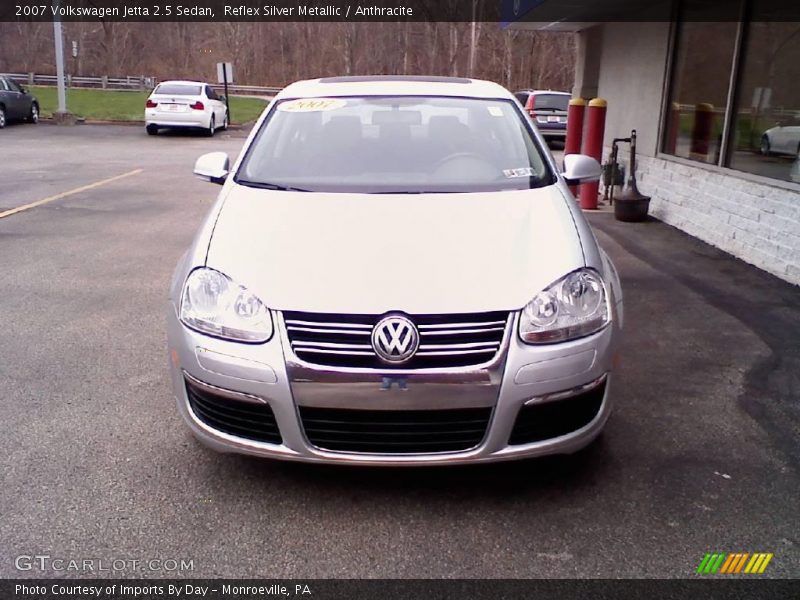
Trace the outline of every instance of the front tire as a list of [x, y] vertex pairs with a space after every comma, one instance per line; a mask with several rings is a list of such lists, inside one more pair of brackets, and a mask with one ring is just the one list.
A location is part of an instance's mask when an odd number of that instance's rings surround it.
[[213, 137], [215, 133], [216, 129], [215, 124], [215, 117], [212, 115], [210, 120], [208, 129], [206, 131], [206, 135], [210, 137]]
[[227, 130], [229, 125], [229, 119], [227, 111], [226, 111], [221, 129], [223, 130]]
[[158, 127], [154, 125], [147, 125], [146, 127], [146, 131], [148, 135], [157, 135], [158, 131]]
[[0, 106], [0, 129], [4, 128], [5, 127], [7, 122], [5, 108], [2, 106]]
[[39, 106], [36, 102], [32, 103], [30, 113], [27, 119], [28, 122], [32, 124], [37, 124], [39, 121]]

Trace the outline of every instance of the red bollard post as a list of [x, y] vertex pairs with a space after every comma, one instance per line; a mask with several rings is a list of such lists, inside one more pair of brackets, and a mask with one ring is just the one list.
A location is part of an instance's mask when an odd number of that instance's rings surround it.
[[672, 102], [670, 111], [668, 132], [666, 138], [665, 147], [664, 151], [669, 154], [675, 154], [677, 149], [677, 143], [679, 132], [681, 111], [680, 104], [676, 102]]
[[[576, 154], [580, 153], [583, 133], [584, 115], [587, 101], [579, 97], [570, 99], [568, 107], [567, 122], [567, 129], [564, 150], [564, 156], [571, 154]], [[576, 195], [578, 185], [571, 185], [569, 188], [573, 195]]]
[[712, 104], [708, 103], [698, 103], [695, 108], [695, 120], [691, 138], [690, 153], [690, 158], [697, 160], [707, 161], [710, 148], [710, 140], [713, 126], [714, 112], [714, 108]]
[[[583, 153], [600, 161], [602, 157], [602, 149], [607, 106], [607, 102], [601, 98], [594, 98], [589, 102], [587, 112], [587, 130], [583, 145]], [[589, 182], [580, 185], [580, 205], [582, 209], [597, 209], [598, 202], [599, 182]]]

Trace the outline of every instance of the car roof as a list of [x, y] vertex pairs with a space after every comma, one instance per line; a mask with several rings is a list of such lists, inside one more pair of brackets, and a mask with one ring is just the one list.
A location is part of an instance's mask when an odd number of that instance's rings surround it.
[[454, 77], [424, 76], [385, 76], [355, 76], [333, 77], [300, 81], [290, 84], [277, 95], [276, 99], [317, 97], [356, 96], [446, 96], [480, 98], [494, 98], [513, 99], [512, 94], [500, 85], [489, 81]]
[[166, 81], [162, 81], [157, 84], [159, 85], [170, 84], [193, 85], [198, 85], [203, 86], [209, 84], [202, 82], [198, 81], [184, 80], [170, 80]]

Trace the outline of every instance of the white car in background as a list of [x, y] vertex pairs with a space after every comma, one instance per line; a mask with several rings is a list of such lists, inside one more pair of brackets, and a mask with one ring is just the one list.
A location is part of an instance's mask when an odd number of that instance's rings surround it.
[[212, 137], [217, 129], [226, 129], [228, 125], [228, 114], [224, 96], [218, 96], [209, 84], [193, 81], [168, 81], [158, 84], [145, 103], [145, 121], [147, 134], [156, 135], [161, 128], [198, 128], [203, 130]]
[[765, 131], [762, 136], [760, 148], [761, 153], [766, 156], [773, 154], [781, 154], [795, 156], [800, 155], [800, 115], [795, 115], [790, 123], [782, 125], [776, 126]]

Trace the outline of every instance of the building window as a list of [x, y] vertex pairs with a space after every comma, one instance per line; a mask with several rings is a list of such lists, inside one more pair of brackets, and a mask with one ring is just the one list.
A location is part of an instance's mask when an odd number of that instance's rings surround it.
[[662, 149], [666, 153], [707, 163], [717, 164], [720, 157], [731, 71], [733, 65], [738, 27], [736, 22], [703, 22], [685, 21], [680, 24], [677, 36], [673, 65], [670, 101], [667, 106], [666, 127]]
[[800, 22], [753, 22], [748, 25], [742, 48], [742, 59], [737, 79], [736, 104], [732, 126], [730, 150], [727, 165], [731, 168], [777, 179], [800, 182], [800, 172], [797, 167], [800, 162]]
[[698, 11], [703, 3], [683, 0], [681, 18], [676, 31], [669, 96], [664, 120], [661, 147], [663, 153], [776, 179], [800, 183], [800, 34], [800, 23], [791, 20], [779, 0], [744, 0], [730, 5], [750, 17], [743, 23], [734, 22], [730, 17], [714, 22], [704, 20]]

